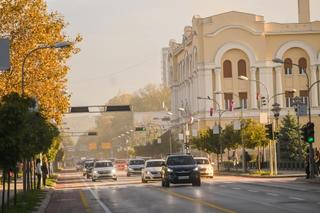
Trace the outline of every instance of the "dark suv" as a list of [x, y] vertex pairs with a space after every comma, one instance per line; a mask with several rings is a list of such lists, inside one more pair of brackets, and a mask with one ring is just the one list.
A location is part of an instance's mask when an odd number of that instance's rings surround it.
[[200, 186], [201, 184], [200, 173], [199, 168], [198, 168], [196, 163], [191, 155], [169, 155], [166, 160], [163, 166], [161, 171], [162, 181], [162, 187], [170, 187], [170, 183], [176, 184], [185, 183], [192, 183], [193, 186]]

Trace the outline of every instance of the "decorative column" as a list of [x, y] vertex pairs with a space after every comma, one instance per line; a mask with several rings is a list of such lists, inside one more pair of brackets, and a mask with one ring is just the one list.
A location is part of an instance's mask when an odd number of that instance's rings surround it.
[[[208, 68], [204, 68], [200, 70], [199, 70], [198, 74], [199, 74], [199, 96], [201, 97], [205, 97], [210, 96], [211, 98], [213, 93], [212, 84], [212, 70]], [[208, 113], [207, 113], [212, 106], [212, 101], [200, 100], [199, 99], [200, 111], [201, 114], [205, 114], [205, 116], [208, 116]]]
[[[215, 77], [215, 91], [218, 92], [222, 92], [221, 81], [221, 68], [216, 68], [214, 69]], [[216, 94], [216, 100], [219, 104], [221, 108], [223, 107], [222, 104], [222, 94]]]
[[[277, 67], [275, 68], [276, 76], [276, 94], [279, 94], [285, 92], [283, 91], [282, 82], [282, 69], [281, 67]], [[281, 95], [282, 96], [277, 96], [276, 99], [277, 103], [280, 104], [281, 109], [283, 106], [283, 96]]]
[[[311, 106], [314, 107], [318, 107], [318, 96], [317, 85], [314, 85], [311, 89], [311, 96], [310, 94], [311, 102]], [[310, 86], [315, 82], [317, 81], [317, 77], [316, 73], [317, 69], [317, 65], [314, 65], [310, 67], [311, 75], [311, 81]]]
[[251, 81], [250, 82], [251, 100], [251, 108], [253, 109], [257, 109], [257, 90], [256, 73], [256, 67], [251, 67], [250, 72], [250, 80], [253, 80]]
[[[264, 67], [259, 67], [260, 81], [261, 82], [265, 85], [264, 86], [260, 84], [260, 94], [265, 97], [268, 98], [267, 95], [267, 91], [270, 99], [274, 94], [273, 85], [273, 76], [272, 71], [273, 73], [273, 67], [266, 66]], [[269, 108], [272, 104], [270, 102]]]

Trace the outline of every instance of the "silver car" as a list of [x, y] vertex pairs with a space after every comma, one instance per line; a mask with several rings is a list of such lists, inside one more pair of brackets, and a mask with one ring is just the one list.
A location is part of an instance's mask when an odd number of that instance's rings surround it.
[[142, 171], [141, 177], [142, 179], [142, 183], [146, 183], [149, 181], [161, 180], [161, 171], [162, 167], [165, 162], [164, 160], [160, 159], [154, 159], [152, 160], [148, 160], [145, 162], [145, 166], [143, 170]]
[[96, 161], [94, 164], [92, 171], [92, 181], [95, 181], [99, 179], [112, 179], [116, 181], [117, 179], [116, 170], [114, 167], [112, 162], [108, 160], [103, 160], [99, 161]]

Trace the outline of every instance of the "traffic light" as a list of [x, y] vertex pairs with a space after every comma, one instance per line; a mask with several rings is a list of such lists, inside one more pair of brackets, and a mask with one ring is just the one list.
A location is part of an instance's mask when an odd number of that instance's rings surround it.
[[268, 124], [266, 125], [265, 126], [266, 130], [266, 134], [267, 138], [272, 139], [273, 139], [273, 125], [272, 124]]
[[261, 104], [262, 106], [266, 106], [267, 104], [267, 102], [266, 97], [261, 97]]
[[213, 108], [210, 108], [210, 116], [214, 115], [213, 114]]
[[135, 131], [146, 131], [146, 128], [144, 127], [137, 127], [136, 126]]
[[313, 143], [315, 142], [314, 131], [314, 123], [310, 122], [307, 123], [306, 141], [308, 143]]
[[306, 142], [307, 140], [307, 125], [303, 125], [300, 129], [301, 140]]

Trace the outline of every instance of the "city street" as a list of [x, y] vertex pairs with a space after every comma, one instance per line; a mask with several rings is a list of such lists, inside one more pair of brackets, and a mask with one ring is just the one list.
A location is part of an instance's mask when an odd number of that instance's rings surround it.
[[319, 212], [320, 206], [320, 184], [315, 184], [305, 183], [302, 179], [290, 178], [270, 179], [262, 178], [247, 178], [231, 176], [219, 176], [212, 179], [203, 179], [201, 187], [193, 187], [189, 185], [173, 185], [169, 188], [162, 188], [160, 182], [142, 184], [139, 176], [131, 177], [126, 177], [124, 172], [119, 173], [118, 181], [109, 180], [105, 180], [94, 183], [84, 178], [80, 172], [69, 171], [60, 174], [59, 182], [56, 187], [46, 212], [50, 213], [57, 212], [57, 208], [61, 212], [111, 212], [115, 213], [130, 212], [203, 212], [276, 212]]

